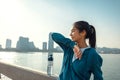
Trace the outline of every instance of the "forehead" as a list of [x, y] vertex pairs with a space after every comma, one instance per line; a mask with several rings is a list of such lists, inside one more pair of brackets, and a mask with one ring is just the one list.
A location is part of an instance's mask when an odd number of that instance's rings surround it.
[[75, 27], [74, 27], [70, 30], [79, 30]]

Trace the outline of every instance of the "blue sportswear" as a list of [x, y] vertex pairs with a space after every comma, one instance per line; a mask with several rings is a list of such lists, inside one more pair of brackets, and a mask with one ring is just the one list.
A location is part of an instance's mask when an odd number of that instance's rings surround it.
[[84, 51], [82, 55], [82, 57], [79, 61], [79, 59], [76, 59], [76, 60], [72, 62], [73, 54], [74, 54], [73, 50], [75, 43], [76, 42], [74, 42], [68, 38], [64, 37], [62, 34], [58, 33], [52, 33], [52, 39], [63, 49], [64, 53], [63, 58], [63, 62], [61, 72], [59, 76], [59, 80], [89, 80], [92, 72], [94, 76], [94, 80], [103, 80], [101, 67], [102, 65], [103, 60], [102, 59], [100, 55], [98, 54], [94, 48], [89, 48]]

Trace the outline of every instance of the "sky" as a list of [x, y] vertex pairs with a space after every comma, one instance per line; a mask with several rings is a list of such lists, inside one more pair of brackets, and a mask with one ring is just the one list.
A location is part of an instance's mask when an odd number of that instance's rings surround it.
[[12, 47], [16, 47], [16, 44], [20, 36], [27, 37], [29, 38], [29, 41], [33, 41], [36, 47], [41, 48], [42, 48], [42, 42], [47, 42], [48, 40], [48, 36], [50, 32], [57, 32], [61, 33], [66, 37], [70, 38], [69, 34], [73, 26], [73, 24], [74, 22], [83, 20], [88, 22], [89, 24], [94, 26], [96, 28], [97, 40], [97, 46], [100, 47], [119, 48], [120, 48], [120, 35], [119, 37], [120, 31], [120, 0], [0, 0], [0, 43], [4, 49], [6, 43], [6, 39], [11, 39], [12, 41]]

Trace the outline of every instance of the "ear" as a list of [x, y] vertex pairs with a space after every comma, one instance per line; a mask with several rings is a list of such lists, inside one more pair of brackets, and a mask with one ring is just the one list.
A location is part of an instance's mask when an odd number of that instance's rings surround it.
[[86, 31], [84, 29], [81, 33], [82, 36], [86, 36]]

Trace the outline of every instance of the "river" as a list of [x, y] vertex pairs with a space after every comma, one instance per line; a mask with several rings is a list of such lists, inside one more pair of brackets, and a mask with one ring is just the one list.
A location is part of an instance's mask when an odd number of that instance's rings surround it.
[[[18, 65], [25, 67], [27, 67], [38, 70], [42, 71], [47, 73], [48, 59], [48, 53], [38, 52], [21, 53], [15, 52], [0, 52], [0, 61], [2, 61]], [[103, 64], [102, 68], [104, 80], [120, 80], [120, 61], [119, 63], [120, 59], [120, 54], [100, 54], [103, 59]], [[59, 75], [62, 64], [63, 53], [53, 53], [53, 59], [54, 57], [52, 73], [55, 75]]]

